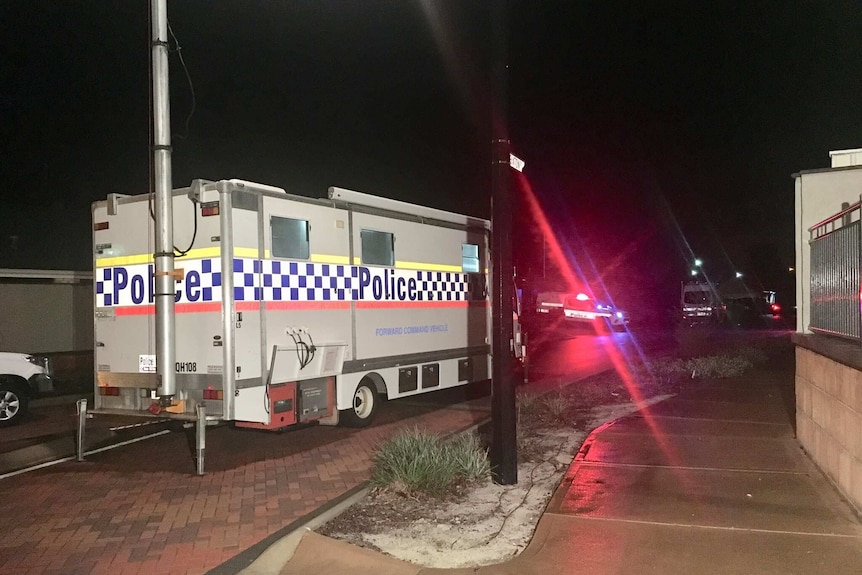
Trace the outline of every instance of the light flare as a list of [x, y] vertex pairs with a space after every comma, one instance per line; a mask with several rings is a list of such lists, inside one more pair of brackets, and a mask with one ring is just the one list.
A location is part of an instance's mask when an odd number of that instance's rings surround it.
[[[688, 482], [686, 471], [678, 468], [682, 466], [680, 457], [673, 445], [668, 441], [667, 434], [662, 428], [657, 418], [653, 416], [650, 407], [646, 405], [644, 396], [630, 368], [631, 362], [624, 353], [614, 337], [601, 337], [602, 344], [613, 367], [621, 379], [626, 389], [670, 465], [678, 469], [679, 478], [684, 488]], [[544, 211], [525, 174], [516, 174], [519, 189], [524, 196], [531, 218], [537, 223], [542, 236], [545, 240], [550, 258], [560, 271], [570, 291], [575, 291], [575, 286], [579, 285], [579, 279], [565, 255], [565, 250], [556, 236]], [[609, 328], [604, 322], [599, 321], [594, 324], [598, 335], [609, 336]], [[639, 349], [640, 363], [646, 363]], [[689, 489], [690, 494], [694, 490]]]

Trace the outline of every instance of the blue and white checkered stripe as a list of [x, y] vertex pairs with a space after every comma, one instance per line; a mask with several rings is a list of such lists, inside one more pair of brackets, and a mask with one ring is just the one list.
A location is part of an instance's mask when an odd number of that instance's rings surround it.
[[[97, 307], [149, 305], [154, 304], [154, 282], [153, 277], [154, 263], [98, 268], [95, 280], [96, 302]], [[183, 269], [185, 274], [184, 280], [175, 285], [178, 297], [174, 300], [178, 303], [190, 303], [220, 301], [222, 280], [220, 259], [183, 260], [176, 266]]]
[[461, 273], [414, 270], [416, 271], [404, 271], [404, 275], [408, 277], [415, 275], [418, 282], [418, 301], [465, 301], [469, 299], [467, 278], [466, 274]]
[[[358, 270], [354, 266], [316, 263], [263, 260], [235, 260], [235, 299], [239, 301], [254, 299], [269, 301], [352, 301], [357, 299], [359, 294]], [[243, 266], [241, 285], [238, 280], [239, 266]], [[259, 270], [259, 276], [254, 270]]]
[[[235, 301], [294, 301], [298, 302], [357, 301], [399, 301], [399, 294], [404, 295], [409, 285], [410, 301], [468, 301], [469, 297], [467, 277], [465, 273], [366, 267], [347, 265], [234, 258], [233, 264], [234, 296]], [[107, 267], [96, 270], [96, 299], [98, 307], [148, 305], [154, 303], [152, 274], [154, 268], [152, 263], [126, 266]], [[185, 270], [185, 280], [177, 283], [178, 303], [212, 302], [221, 300], [222, 276], [218, 257], [198, 260], [183, 260], [176, 266]]]
[[[399, 300], [394, 293], [387, 298], [374, 298], [374, 290], [362, 287], [360, 266], [304, 262], [293, 262], [266, 260], [234, 259], [234, 296], [236, 301], [376, 301], [380, 299]], [[402, 277], [406, 282], [412, 279], [415, 283], [415, 301], [464, 301], [468, 299], [466, 274], [455, 272], [445, 272], [365, 267], [369, 277], [382, 279], [387, 273], [390, 284]]]

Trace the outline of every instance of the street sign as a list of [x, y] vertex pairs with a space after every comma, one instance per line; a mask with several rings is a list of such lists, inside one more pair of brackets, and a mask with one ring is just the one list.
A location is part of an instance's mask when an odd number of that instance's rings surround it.
[[522, 172], [525, 165], [525, 162], [513, 154], [509, 153], [510, 162], [510, 166], [516, 170]]

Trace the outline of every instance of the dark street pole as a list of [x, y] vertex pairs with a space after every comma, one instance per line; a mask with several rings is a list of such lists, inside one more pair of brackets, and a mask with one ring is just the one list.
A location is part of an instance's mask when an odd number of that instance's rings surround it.
[[505, 2], [494, 2], [492, 10], [492, 44], [491, 58], [493, 74], [492, 83], [492, 229], [491, 237], [492, 257], [492, 327], [493, 331], [492, 352], [493, 361], [492, 382], [492, 440], [490, 454], [493, 477], [496, 483], [506, 485], [517, 484], [517, 460], [516, 419], [513, 365], [513, 315], [514, 275], [511, 238], [512, 206], [509, 184], [510, 170], [510, 150], [506, 118], [507, 110], [507, 96]]

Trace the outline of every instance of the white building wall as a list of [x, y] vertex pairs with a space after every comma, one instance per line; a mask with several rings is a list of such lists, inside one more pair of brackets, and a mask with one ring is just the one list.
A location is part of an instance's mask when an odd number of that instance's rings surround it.
[[[862, 166], [857, 166], [818, 171], [804, 172], [795, 175], [795, 223], [797, 332], [810, 334], [810, 267], [809, 228], [841, 211], [843, 202], [851, 204], [858, 202], [862, 191]], [[858, 219], [858, 211], [853, 218]]]
[[[862, 508], [862, 373], [858, 343], [820, 335], [801, 335], [796, 337], [796, 409], [797, 437], [801, 445], [819, 467], [858, 510]], [[810, 325], [811, 312], [810, 301], [811, 262], [808, 229], [843, 211], [842, 204], [852, 205], [859, 201], [862, 190], [862, 166], [856, 164], [862, 160], [862, 150], [846, 150], [832, 153], [832, 169], [795, 174], [795, 231], [796, 253], [797, 333], [811, 334]], [[858, 209], [852, 215], [852, 220], [859, 220], [859, 213]]]

